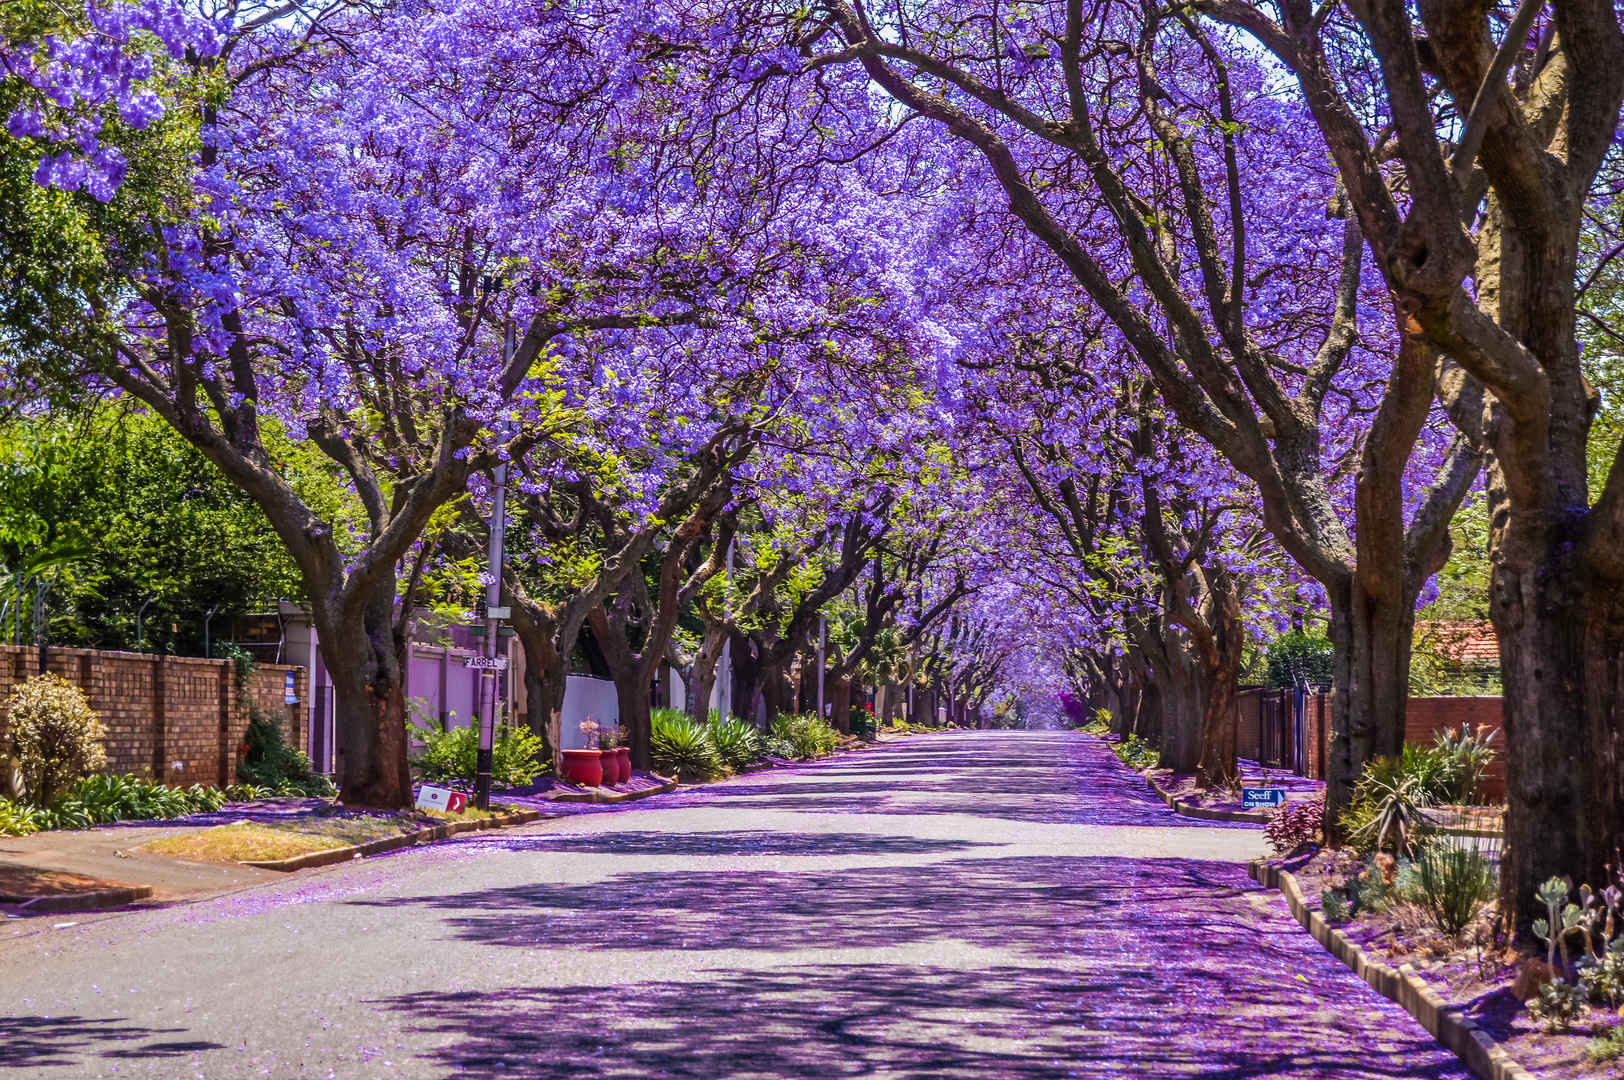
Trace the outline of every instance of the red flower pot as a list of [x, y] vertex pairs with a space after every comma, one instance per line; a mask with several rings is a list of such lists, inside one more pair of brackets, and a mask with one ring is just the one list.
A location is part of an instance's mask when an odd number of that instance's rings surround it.
[[631, 778], [631, 768], [629, 747], [622, 746], [615, 748], [614, 754], [618, 767], [618, 783], [627, 783]]
[[595, 749], [566, 749], [562, 751], [563, 765], [563, 779], [571, 783], [592, 787], [601, 785], [604, 781], [602, 751]]

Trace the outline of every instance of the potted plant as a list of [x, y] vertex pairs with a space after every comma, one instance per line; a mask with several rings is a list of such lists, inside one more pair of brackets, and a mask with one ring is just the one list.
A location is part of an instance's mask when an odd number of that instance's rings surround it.
[[596, 787], [605, 782], [601, 749], [598, 744], [599, 725], [589, 717], [578, 724], [585, 745], [580, 749], [562, 749], [562, 762], [563, 780], [588, 787]]
[[[602, 736], [600, 744], [604, 752], [603, 756], [605, 776], [605, 783], [625, 783], [631, 779], [631, 767], [629, 755], [628, 734], [624, 726], [617, 724], [611, 731]], [[611, 759], [617, 771], [614, 779], [610, 780], [608, 776]]]

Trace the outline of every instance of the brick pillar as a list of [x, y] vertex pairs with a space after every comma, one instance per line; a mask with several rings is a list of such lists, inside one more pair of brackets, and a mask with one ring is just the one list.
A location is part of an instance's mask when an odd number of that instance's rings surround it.
[[152, 778], [160, 781], [165, 775], [167, 759], [166, 752], [166, 673], [168, 664], [166, 658], [160, 655], [153, 660], [153, 745]]
[[219, 698], [219, 712], [217, 734], [217, 786], [224, 787], [231, 783], [234, 752], [231, 736], [231, 722], [234, 708], [235, 688], [233, 675], [235, 666], [233, 660], [220, 661]]

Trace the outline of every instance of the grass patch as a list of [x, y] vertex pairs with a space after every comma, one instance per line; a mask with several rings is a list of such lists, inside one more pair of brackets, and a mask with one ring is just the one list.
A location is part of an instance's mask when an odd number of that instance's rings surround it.
[[351, 813], [336, 809], [271, 825], [243, 821], [163, 838], [144, 845], [143, 850], [156, 854], [203, 861], [267, 861], [294, 857], [312, 852], [351, 846], [419, 831], [439, 823], [486, 819], [509, 808], [495, 805], [488, 812], [471, 807], [460, 813], [426, 811], [392, 814]]
[[239, 822], [154, 840], [141, 849], [155, 854], [200, 861], [239, 862], [286, 859], [312, 852], [347, 846], [350, 841], [308, 832], [244, 822]]

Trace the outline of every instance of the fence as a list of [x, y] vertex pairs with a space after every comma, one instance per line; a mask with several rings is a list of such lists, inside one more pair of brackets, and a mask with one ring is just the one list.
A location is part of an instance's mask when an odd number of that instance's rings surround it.
[[[1327, 693], [1253, 688], [1237, 694], [1238, 754], [1269, 768], [1288, 769], [1300, 775], [1323, 780], [1328, 772], [1330, 741], [1330, 699]], [[1502, 721], [1500, 697], [1410, 697], [1406, 704], [1405, 742], [1429, 746], [1439, 730], [1484, 727], [1500, 729]], [[1505, 763], [1503, 737], [1496, 744], [1497, 753], [1485, 778], [1484, 794], [1491, 802], [1504, 799]]]
[[[283, 665], [257, 665], [240, 692], [235, 667], [231, 661], [83, 649], [49, 648], [46, 669], [80, 686], [106, 729], [107, 771], [160, 779], [170, 784], [228, 784], [234, 781], [237, 755], [253, 707], [282, 721], [290, 744], [305, 749], [304, 725], [299, 722], [298, 706], [284, 701], [288, 675], [293, 675], [294, 697], [302, 701], [307, 690], [305, 669]], [[5, 729], [4, 707], [15, 686], [38, 672], [38, 653], [33, 647], [0, 646], [0, 737]]]

